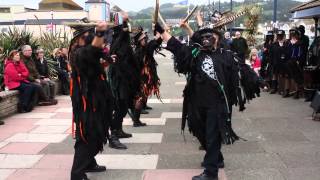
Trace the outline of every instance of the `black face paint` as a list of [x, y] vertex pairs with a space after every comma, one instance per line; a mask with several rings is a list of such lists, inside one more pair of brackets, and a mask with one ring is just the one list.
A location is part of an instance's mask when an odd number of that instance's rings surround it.
[[206, 34], [202, 34], [201, 37], [201, 45], [204, 47], [202, 48], [208, 49], [212, 49], [216, 40], [213, 35], [212, 33], [204, 33]]

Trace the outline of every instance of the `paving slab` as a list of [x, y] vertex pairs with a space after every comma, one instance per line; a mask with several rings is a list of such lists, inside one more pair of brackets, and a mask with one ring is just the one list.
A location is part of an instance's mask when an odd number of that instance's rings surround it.
[[118, 155], [102, 155], [98, 154], [96, 158], [97, 162], [102, 165], [106, 165], [108, 169], [156, 169], [158, 160], [158, 155], [132, 155], [128, 154]]
[[30, 133], [35, 134], [63, 134], [71, 127], [71, 123], [68, 124], [70, 125], [64, 126], [49, 126], [43, 125], [39, 126], [31, 131], [30, 132]]
[[47, 146], [48, 146], [48, 143], [9, 143], [9, 144], [0, 149], [0, 153], [3, 154], [37, 154]]
[[23, 133], [19, 133], [15, 135], [5, 140], [5, 141], [10, 142], [28, 142], [53, 143], [58, 143], [63, 141], [68, 135], [66, 134], [37, 134]]
[[161, 143], [163, 135], [162, 133], [132, 133], [132, 137], [131, 138], [127, 138], [121, 139], [121, 142], [124, 143]]
[[52, 169], [19, 169], [14, 173], [9, 176], [7, 180], [20, 180], [24, 179], [31, 180], [69, 180], [70, 178], [70, 170]]
[[34, 166], [43, 156], [44, 155], [18, 155], [4, 154], [0, 154], [0, 169], [9, 169], [26, 168], [30, 168]]
[[15, 169], [0, 169], [0, 179], [3, 180], [7, 179], [9, 176], [15, 172]]

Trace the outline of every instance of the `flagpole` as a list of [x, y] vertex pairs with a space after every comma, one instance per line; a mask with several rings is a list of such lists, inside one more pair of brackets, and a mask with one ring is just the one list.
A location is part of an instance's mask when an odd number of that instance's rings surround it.
[[[187, 7], [188, 5], [187, 10], [188, 12], [187, 13], [189, 16], [190, 10], [190, 5], [189, 0], [187, 0]], [[188, 46], [190, 44], [189, 40], [190, 42], [190, 37], [188, 34], [187, 38], [188, 42]], [[187, 23], [189, 23], [188, 21]]]

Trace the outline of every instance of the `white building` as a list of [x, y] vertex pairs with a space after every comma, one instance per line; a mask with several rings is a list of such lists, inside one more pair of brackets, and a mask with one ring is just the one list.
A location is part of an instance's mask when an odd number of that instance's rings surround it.
[[14, 27], [26, 30], [30, 32], [37, 36], [44, 32], [63, 33], [71, 34], [71, 29], [63, 24], [65, 22], [74, 22], [83, 18], [87, 18], [91, 20], [104, 20], [108, 21], [110, 18], [110, 4], [104, 0], [87, 0], [85, 10], [80, 6], [71, 0], [42, 0], [39, 4], [39, 10], [34, 9], [26, 8], [22, 5], [0, 6], [0, 32], [5, 32]]

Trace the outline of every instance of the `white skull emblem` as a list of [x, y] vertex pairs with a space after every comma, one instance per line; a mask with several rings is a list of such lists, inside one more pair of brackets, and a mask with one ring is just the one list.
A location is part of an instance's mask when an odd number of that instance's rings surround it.
[[217, 79], [212, 58], [210, 56], [206, 56], [203, 62], [202, 61], [202, 65], [201, 67], [203, 71], [204, 72], [212, 79], [216, 80]]

